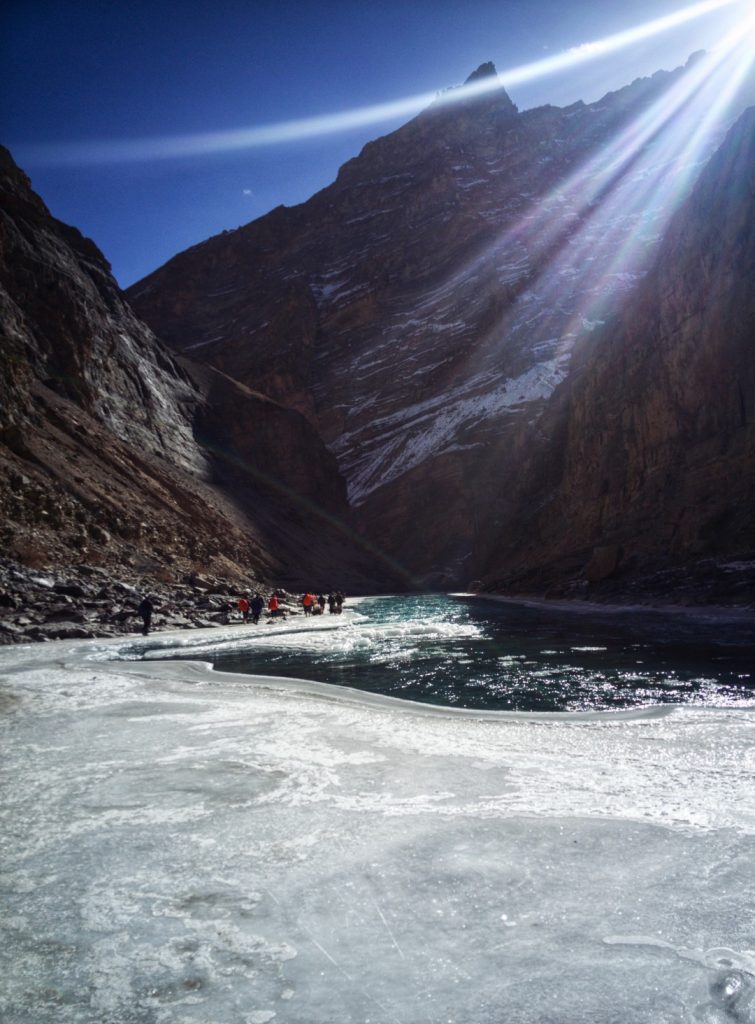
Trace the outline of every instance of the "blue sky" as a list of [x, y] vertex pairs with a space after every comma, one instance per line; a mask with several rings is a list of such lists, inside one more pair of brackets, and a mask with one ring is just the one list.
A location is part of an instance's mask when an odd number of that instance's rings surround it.
[[[227, 130], [317, 116], [440, 90], [461, 83], [479, 64], [492, 59], [504, 80], [506, 70], [604, 37], [685, 7], [681, 0], [608, 0], [592, 3], [549, 0], [459, 0], [276, 2], [132, 0], [127, 4], [102, 0], [6, 0], [0, 19], [0, 140], [10, 149], [56, 217], [77, 226], [102, 248], [122, 286], [127, 286], [184, 248], [221, 231], [246, 223], [277, 205], [299, 203], [334, 179], [339, 166], [371, 139], [397, 127], [408, 116], [335, 134], [226, 153], [207, 153], [172, 159], [58, 165], [49, 155], [70, 142], [125, 140]], [[508, 90], [520, 108], [594, 99], [656, 69], [678, 67], [693, 50], [709, 47], [744, 6], [736, 3], [607, 56]]]

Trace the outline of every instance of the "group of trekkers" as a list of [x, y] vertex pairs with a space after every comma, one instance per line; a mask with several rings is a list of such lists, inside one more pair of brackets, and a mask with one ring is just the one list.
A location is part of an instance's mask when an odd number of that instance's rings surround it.
[[[301, 599], [304, 615], [323, 614], [327, 605], [331, 614], [341, 614], [345, 596], [341, 591], [329, 593], [327, 597], [322, 593], [317, 596], [310, 592], [305, 593]], [[255, 593], [253, 597], [242, 596], [236, 603], [244, 624], [250, 621], [256, 625], [265, 606], [264, 600], [259, 593]], [[267, 603], [267, 610], [270, 618], [285, 617], [285, 609], [281, 606], [278, 592], [274, 592]]]
[[[342, 591], [328, 592], [327, 598], [322, 592], [318, 596], [311, 592], [305, 593], [300, 600], [305, 615], [323, 615], [327, 604], [330, 614], [340, 614], [345, 600]], [[266, 604], [259, 592], [255, 592], [253, 596], [243, 596], [237, 600], [237, 607], [244, 623], [251, 622], [256, 625], [259, 621]], [[145, 596], [138, 607], [137, 614], [143, 619], [143, 635], [149, 634], [154, 607], [153, 602], [149, 596]], [[267, 610], [270, 618], [285, 618], [286, 611], [281, 605], [278, 592], [274, 591], [267, 603]]]
[[305, 615], [313, 615], [324, 614], [326, 605], [327, 604], [330, 614], [341, 614], [345, 598], [341, 591], [334, 592], [330, 591], [327, 597], [322, 593], [316, 596], [311, 592], [307, 592], [302, 596], [301, 601], [303, 609]]
[[[257, 624], [265, 606], [264, 598], [256, 591], [251, 598], [242, 596], [237, 603], [238, 608], [241, 613], [243, 622], [247, 622], [251, 619], [252, 623]], [[274, 592], [268, 604], [268, 609], [271, 614], [276, 614], [279, 610], [279, 603], [277, 593]]]

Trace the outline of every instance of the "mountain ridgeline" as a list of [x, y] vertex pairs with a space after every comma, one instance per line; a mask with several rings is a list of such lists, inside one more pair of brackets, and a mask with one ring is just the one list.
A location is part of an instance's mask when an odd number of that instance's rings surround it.
[[[128, 557], [225, 561], [296, 581], [327, 567], [353, 589], [477, 587], [506, 593], [751, 602], [755, 564], [755, 360], [753, 160], [754, 111], [736, 103], [712, 118], [706, 57], [697, 55], [682, 68], [639, 80], [595, 103], [518, 111], [489, 63], [470, 76], [490, 89], [447, 94], [397, 131], [371, 142], [311, 199], [195, 245], [122, 294], [94, 245], [50, 216], [6, 157], [2, 279], [8, 376], [0, 451], [11, 483], [4, 511], [13, 544], [27, 543], [31, 527], [51, 545], [85, 548], [99, 528], [117, 540]], [[55, 533], [39, 521], [44, 504], [65, 525]]]

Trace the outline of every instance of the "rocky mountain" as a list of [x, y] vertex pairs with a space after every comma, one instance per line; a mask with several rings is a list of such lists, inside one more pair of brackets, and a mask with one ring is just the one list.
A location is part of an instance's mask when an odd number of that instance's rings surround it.
[[592, 336], [599, 337], [652, 266], [672, 214], [725, 134], [721, 70], [714, 58], [696, 54], [683, 69], [656, 73], [594, 103], [518, 112], [490, 65], [481, 66], [471, 80], [490, 79], [490, 91], [437, 102], [397, 131], [371, 143], [341, 169], [334, 183], [295, 209], [280, 207], [257, 221], [188, 249], [128, 291], [133, 306], [171, 348], [215, 368], [306, 417], [337, 459], [359, 530], [372, 545], [399, 563], [417, 586], [460, 585], [486, 572], [500, 581], [508, 548], [499, 535], [505, 524], [530, 520], [530, 506], [521, 506], [523, 472], [540, 449], [545, 414], [563, 406], [559, 386], [570, 378]]
[[345, 486], [333, 457], [303, 416], [215, 370], [176, 360], [134, 314], [95, 244], [52, 216], [6, 150], [0, 150], [0, 507], [3, 553], [31, 565], [86, 563], [171, 578], [208, 569], [231, 578], [307, 582], [315, 572], [322, 586], [337, 563], [353, 587], [360, 582], [359, 555], [349, 532]]
[[603, 593], [624, 594], [637, 588], [672, 594], [692, 580], [699, 600], [751, 599], [755, 588], [755, 158], [755, 106], [742, 114], [702, 173], [692, 193], [673, 218], [649, 272], [613, 320], [592, 336], [579, 356], [579, 366], [556, 396], [540, 425], [549, 442], [539, 446], [526, 463], [517, 495], [507, 504], [519, 514], [509, 515], [494, 546], [487, 584], [494, 589], [520, 588], [570, 593], [581, 579]]

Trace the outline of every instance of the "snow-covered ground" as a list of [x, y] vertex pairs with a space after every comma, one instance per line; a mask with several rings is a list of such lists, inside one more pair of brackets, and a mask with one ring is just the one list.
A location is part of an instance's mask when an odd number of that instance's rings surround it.
[[[599, 715], [537, 715], [467, 712], [415, 705], [318, 684], [217, 674], [201, 663], [104, 661], [103, 654], [123, 649], [123, 640], [64, 642], [0, 650], [0, 723], [4, 766], [0, 863], [3, 896], [0, 1016], [6, 1024], [84, 1022], [118, 1024], [313, 1024], [317, 1022], [505, 1024], [616, 1024], [755, 1021], [755, 709], [668, 708]], [[242, 630], [207, 631], [207, 643], [240, 635]]]

